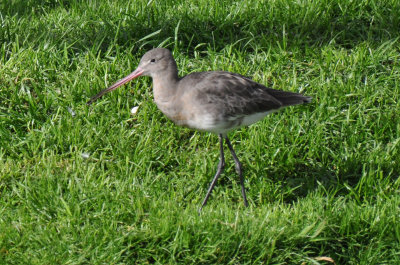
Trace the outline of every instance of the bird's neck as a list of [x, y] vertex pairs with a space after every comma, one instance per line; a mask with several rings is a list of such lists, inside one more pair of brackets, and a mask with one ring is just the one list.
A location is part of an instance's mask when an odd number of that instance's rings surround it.
[[164, 104], [172, 101], [175, 97], [177, 90], [177, 86], [179, 79], [177, 73], [177, 71], [171, 71], [171, 72], [163, 74], [153, 76], [153, 89], [154, 99], [157, 104]]
[[167, 75], [153, 76], [153, 90], [154, 100], [157, 106], [165, 115], [176, 123], [180, 124], [181, 103], [179, 104], [180, 99], [177, 95], [178, 87], [178, 82], [179, 80], [177, 74], [172, 75]]

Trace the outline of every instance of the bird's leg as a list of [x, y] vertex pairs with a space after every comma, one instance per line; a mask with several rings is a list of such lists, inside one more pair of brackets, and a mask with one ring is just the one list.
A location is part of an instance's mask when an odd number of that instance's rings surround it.
[[244, 204], [247, 208], [248, 204], [244, 184], [244, 180], [242, 172], [242, 167], [240, 162], [236, 154], [230, 141], [227, 136], [225, 136], [225, 140], [228, 146], [233, 158], [235, 162], [235, 167], [237, 172], [239, 176], [241, 186], [241, 190], [244, 201]]
[[217, 171], [209, 187], [206, 195], [199, 210], [199, 212], [201, 211], [204, 206], [205, 206], [212, 191], [215, 185], [217, 180], [224, 169], [225, 165], [224, 153], [223, 146], [223, 139], [221, 134], [219, 134], [220, 152], [220, 160], [218, 166]]

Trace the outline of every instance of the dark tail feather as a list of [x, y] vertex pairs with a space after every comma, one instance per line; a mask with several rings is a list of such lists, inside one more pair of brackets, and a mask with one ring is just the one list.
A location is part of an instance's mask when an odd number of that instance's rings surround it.
[[280, 100], [283, 104], [285, 106], [297, 105], [300, 104], [309, 103], [312, 101], [312, 97], [305, 96], [301, 95], [295, 95], [297, 96], [292, 96], [284, 97], [277, 100]]
[[267, 92], [282, 103], [283, 107], [288, 106], [309, 103], [312, 101], [312, 97], [302, 95], [302, 94], [292, 92], [270, 89], [272, 90]]

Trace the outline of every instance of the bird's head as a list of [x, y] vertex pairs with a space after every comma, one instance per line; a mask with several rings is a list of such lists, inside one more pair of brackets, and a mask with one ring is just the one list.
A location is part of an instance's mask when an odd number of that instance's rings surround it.
[[155, 48], [145, 53], [142, 57], [138, 66], [132, 73], [125, 77], [121, 79], [109, 87], [103, 90], [99, 93], [91, 98], [87, 103], [89, 105], [102, 96], [107, 93], [114, 90], [119, 87], [128, 82], [142, 75], [145, 76], [150, 76], [154, 78], [158, 76], [166, 76], [173, 75], [177, 77], [177, 68], [176, 63], [173, 57], [171, 52], [167, 49], [163, 48]]
[[164, 74], [169, 71], [173, 68], [176, 68], [176, 64], [171, 52], [167, 49], [163, 48], [156, 48], [149, 51], [143, 55], [141, 59], [137, 69], [141, 69], [141, 75], [154, 77], [160, 75]]

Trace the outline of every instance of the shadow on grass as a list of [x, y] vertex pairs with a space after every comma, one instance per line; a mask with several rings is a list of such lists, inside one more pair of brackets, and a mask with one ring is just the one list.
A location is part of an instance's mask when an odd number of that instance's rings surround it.
[[[375, 197], [379, 193], [379, 189], [384, 186], [390, 187], [394, 190], [393, 183], [400, 173], [400, 168], [392, 166], [388, 164], [381, 164], [371, 163], [367, 164], [354, 160], [345, 162], [335, 161], [326, 165], [322, 163], [310, 165], [300, 161], [290, 165], [289, 167], [282, 166], [276, 166], [265, 168], [255, 169], [248, 165], [243, 165], [248, 197], [258, 206], [262, 205], [268, 202], [280, 201], [291, 204], [303, 198], [316, 191], [321, 192], [330, 197], [345, 196], [349, 196], [359, 203], [366, 199], [368, 200]], [[230, 160], [227, 160], [227, 168], [218, 181], [217, 186], [222, 186], [228, 189], [238, 189], [233, 192], [238, 195], [232, 199], [237, 203], [240, 201], [239, 179]], [[209, 186], [209, 182], [202, 184], [204, 191]], [[211, 174], [209, 177], [211, 182]], [[261, 201], [260, 196], [263, 197]]]
[[[394, 4], [386, 1], [342, 4], [322, 1], [316, 5], [311, 3], [304, 5], [289, 1], [282, 1], [250, 7], [238, 7], [236, 3], [231, 3], [230, 8], [222, 6], [213, 13], [202, 5], [176, 8], [184, 3], [179, 1], [167, 1], [157, 4], [142, 3], [141, 9], [135, 14], [129, 14], [121, 13], [116, 16], [110, 12], [96, 12], [96, 7], [83, 2], [62, 1], [62, 5], [55, 1], [31, 1], [15, 1], [8, 5], [3, 4], [3, 13], [9, 16], [28, 16], [34, 10], [45, 13], [57, 8], [63, 8], [67, 10], [74, 8], [75, 12], [83, 11], [88, 21], [83, 25], [79, 22], [74, 25], [75, 29], [60, 33], [49, 27], [40, 27], [33, 29], [36, 33], [31, 35], [32, 43], [36, 42], [35, 37], [40, 36], [52, 36], [54, 42], [59, 42], [60, 38], [67, 44], [73, 43], [74, 51], [85, 51], [90, 47], [95, 46], [104, 53], [113, 44], [128, 48], [134, 46], [133, 52], [140, 54], [162, 43], [176, 45], [180, 51], [186, 51], [190, 55], [194, 49], [200, 50], [207, 50], [209, 46], [218, 51], [223, 49], [227, 46], [235, 44], [235, 48], [248, 52], [261, 48], [266, 49], [272, 46], [278, 46], [286, 49], [291, 46], [303, 47], [308, 46], [322, 46], [331, 43], [349, 49], [364, 41], [381, 42], [399, 37], [400, 17], [400, 3]], [[142, 38], [160, 30], [158, 34], [144, 40]], [[17, 37], [8, 35], [8, 41], [12, 41]], [[178, 43], [174, 43], [175, 36]], [[116, 37], [115, 32], [120, 32]], [[235, 5], [239, 11], [235, 11]], [[125, 23], [119, 24], [120, 20]]]
[[[290, 169], [283, 167], [277, 167], [256, 172], [255, 175], [264, 175], [273, 186], [277, 190], [275, 194], [265, 194], [270, 197], [271, 202], [279, 199], [286, 203], [291, 203], [295, 202], [300, 198], [304, 197], [317, 190], [333, 197], [340, 196], [349, 196], [359, 203], [366, 199], [368, 200], [375, 197], [383, 187], [390, 187], [394, 192], [397, 188], [392, 185], [400, 174], [400, 168], [389, 164], [365, 163], [359, 161], [354, 160], [345, 162], [337, 161], [333, 161], [329, 164], [310, 165], [300, 162], [293, 164]], [[251, 185], [256, 189], [259, 181], [264, 181], [260, 178], [251, 181]], [[247, 168], [246, 172], [251, 174], [252, 168]], [[389, 196], [390, 191], [386, 191]]]
[[[400, 36], [398, 29], [400, 25], [400, 5], [397, 11], [393, 10], [386, 11], [378, 18], [371, 15], [363, 17], [353, 17], [348, 14], [342, 14], [338, 6], [324, 17], [318, 17], [311, 22], [303, 22], [301, 17], [293, 18], [283, 14], [279, 17], [273, 17], [266, 19], [252, 19], [253, 13], [243, 13], [241, 17], [236, 20], [217, 20], [211, 17], [187, 13], [180, 16], [172, 17], [166, 20], [161, 13], [151, 16], [153, 20], [146, 23], [134, 17], [128, 17], [126, 26], [122, 27], [116, 41], [119, 46], [135, 47], [132, 51], [141, 54], [145, 51], [155, 47], [164, 42], [177, 46], [180, 51], [186, 51], [189, 57], [195, 49], [202, 51], [211, 47], [217, 51], [221, 50], [230, 45], [235, 45], [235, 48], [250, 53], [259, 48], [266, 49], [272, 46], [287, 46], [283, 48], [290, 50], [291, 46], [299, 47], [312, 46], [322, 46], [332, 43], [340, 47], [350, 49], [356, 46], [361, 42], [367, 41], [380, 43]], [[80, 39], [84, 47], [90, 47], [93, 40], [103, 40], [101, 48], [104, 52], [114, 40], [114, 34], [118, 29], [106, 22], [102, 27], [85, 34], [88, 38]], [[151, 38], [141, 41], [139, 40], [161, 29], [160, 33]], [[178, 43], [172, 43], [177, 29]]]

